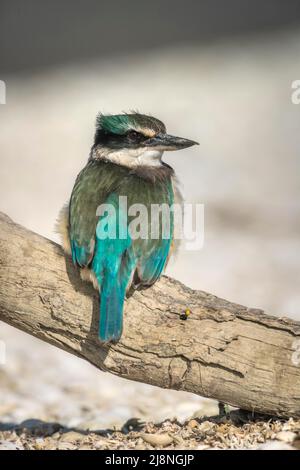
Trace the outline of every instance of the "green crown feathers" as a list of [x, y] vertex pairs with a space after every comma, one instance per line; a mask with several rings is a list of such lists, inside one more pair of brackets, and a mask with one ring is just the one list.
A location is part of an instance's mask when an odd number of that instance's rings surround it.
[[127, 113], [116, 115], [105, 115], [101, 113], [97, 116], [96, 123], [96, 128], [100, 130], [100, 129], [110, 133], [121, 135], [126, 134], [130, 130], [134, 130], [138, 132], [145, 131], [147, 130], [156, 134], [159, 133], [165, 133], [166, 131], [165, 125], [159, 120], [151, 116], [138, 113], [135, 112], [131, 113]]

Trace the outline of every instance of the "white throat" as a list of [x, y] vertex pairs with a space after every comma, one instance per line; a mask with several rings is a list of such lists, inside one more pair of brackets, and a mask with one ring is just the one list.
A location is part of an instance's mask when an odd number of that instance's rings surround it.
[[155, 150], [145, 150], [137, 159], [139, 165], [156, 166], [161, 166], [162, 164], [162, 159], [163, 151]]
[[104, 159], [120, 165], [125, 166], [130, 168], [134, 168], [138, 166], [150, 166], [157, 167], [162, 166], [162, 159], [163, 151], [159, 150], [145, 150], [145, 148], [132, 149], [112, 150], [105, 148], [98, 148], [93, 151], [92, 158], [100, 159]]

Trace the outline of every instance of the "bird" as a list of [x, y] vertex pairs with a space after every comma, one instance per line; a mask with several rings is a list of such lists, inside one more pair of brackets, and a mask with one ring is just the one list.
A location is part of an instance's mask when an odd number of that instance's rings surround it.
[[[134, 217], [129, 217], [119, 199], [126, 198], [127, 206], [142, 205], [149, 211], [153, 205], [166, 205], [169, 209], [176, 201], [183, 202], [174, 169], [162, 160], [163, 152], [188, 148], [199, 143], [192, 140], [174, 136], [167, 133], [165, 124], [155, 117], [137, 112], [118, 114], [97, 114], [94, 140], [87, 163], [77, 176], [69, 201], [62, 209], [58, 218], [57, 229], [61, 236], [64, 251], [71, 256], [74, 264], [79, 267], [82, 279], [91, 282], [99, 294], [99, 321], [98, 336], [101, 343], [117, 343], [121, 337], [123, 326], [123, 310], [125, 298], [136, 290], [145, 289], [153, 285], [160, 277], [165, 269], [174, 245], [174, 214], [170, 211], [169, 232], [164, 235], [160, 219], [156, 224], [159, 228], [155, 237], [148, 234], [154, 229], [148, 217], [141, 219], [148, 236], [132, 236], [129, 227]], [[114, 236], [102, 236], [109, 221], [115, 224]], [[98, 209], [101, 205], [114, 208], [115, 218], [107, 212], [99, 214]]]

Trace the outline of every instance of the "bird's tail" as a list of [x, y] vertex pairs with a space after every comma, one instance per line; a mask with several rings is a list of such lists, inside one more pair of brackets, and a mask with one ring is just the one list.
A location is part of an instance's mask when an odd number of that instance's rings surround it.
[[100, 341], [107, 342], [111, 341], [115, 342], [121, 337], [123, 324], [123, 313], [124, 299], [125, 297], [127, 284], [126, 280], [120, 280], [119, 276], [115, 276], [111, 273], [108, 273], [104, 276], [101, 290], [100, 307], [99, 337]]

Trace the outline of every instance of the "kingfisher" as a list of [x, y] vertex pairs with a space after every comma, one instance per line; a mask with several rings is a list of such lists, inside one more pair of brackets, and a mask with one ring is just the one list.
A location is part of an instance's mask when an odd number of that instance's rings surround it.
[[[174, 171], [171, 167], [162, 160], [163, 152], [182, 149], [195, 145], [198, 142], [167, 134], [165, 124], [155, 117], [134, 112], [115, 115], [98, 114], [96, 121], [96, 132], [88, 161], [77, 177], [69, 201], [61, 210], [58, 220], [58, 230], [62, 237], [64, 251], [72, 256], [73, 263], [79, 267], [82, 279], [92, 282], [99, 295], [99, 306], [100, 314], [98, 335], [101, 342], [117, 342], [122, 334], [124, 300], [128, 294], [138, 289], [148, 288], [156, 282], [164, 271], [174, 244], [174, 213], [170, 210], [169, 229], [166, 234], [160, 224], [156, 236], [151, 236], [153, 229], [148, 213], [153, 205], [166, 205], [171, 209], [174, 203], [181, 203], [181, 197]], [[136, 204], [144, 206], [148, 212], [140, 222], [143, 226], [141, 232], [149, 236], [133, 236], [129, 228], [133, 218], [128, 209]], [[99, 214], [98, 208], [103, 204], [107, 207], [112, 207], [115, 212], [107, 211]], [[115, 225], [114, 230], [106, 230], [109, 222]], [[119, 202], [126, 198], [126, 207]]]

